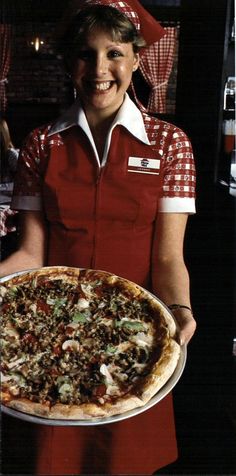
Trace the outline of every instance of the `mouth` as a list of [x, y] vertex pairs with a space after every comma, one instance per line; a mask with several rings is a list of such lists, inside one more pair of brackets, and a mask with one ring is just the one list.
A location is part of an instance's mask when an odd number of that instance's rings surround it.
[[114, 83], [114, 81], [91, 81], [90, 83], [89, 81], [89, 86], [90, 90], [97, 92], [104, 92], [110, 90]]

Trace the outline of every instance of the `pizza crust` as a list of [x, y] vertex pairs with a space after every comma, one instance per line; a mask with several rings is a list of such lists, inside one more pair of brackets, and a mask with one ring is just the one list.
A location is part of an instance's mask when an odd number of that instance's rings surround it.
[[29, 277], [31, 280], [32, 278], [36, 280], [36, 285], [40, 278], [44, 278], [48, 281], [53, 280], [63, 280], [68, 283], [76, 284], [80, 275], [80, 268], [72, 268], [74, 267], [69, 268], [65, 266], [50, 266], [48, 267], [44, 267], [27, 272], [17, 276], [8, 281], [8, 285], [11, 284], [11, 285], [22, 284], [28, 281]]
[[34, 415], [46, 418], [50, 418], [50, 415], [51, 411], [49, 406], [48, 405], [44, 405], [40, 403], [33, 402], [25, 398], [21, 398], [15, 399], [14, 398], [9, 402], [8, 402], [7, 406], [15, 410], [32, 415]]
[[165, 325], [168, 330], [167, 334], [168, 338], [164, 343], [161, 355], [158, 361], [154, 364], [150, 373], [147, 377], [141, 378], [139, 387], [135, 384], [133, 392], [124, 395], [110, 402], [98, 403], [83, 403], [79, 405], [72, 405], [57, 403], [50, 407], [49, 404], [36, 403], [26, 398], [19, 398], [11, 396], [6, 392], [2, 394], [2, 400], [5, 405], [16, 410], [29, 414], [49, 419], [72, 420], [87, 420], [95, 418], [102, 418], [109, 417], [129, 411], [143, 406], [149, 402], [165, 384], [169, 379], [175, 370], [180, 356], [180, 346], [175, 339], [177, 330], [176, 322], [162, 303], [147, 291], [138, 285], [134, 283], [107, 272], [90, 270], [81, 270], [77, 268], [70, 268], [62, 266], [55, 266], [51, 267], [46, 267], [16, 276], [7, 282], [7, 288], [17, 284], [21, 284], [28, 281], [29, 277], [35, 279], [36, 283], [42, 279], [51, 280], [62, 280], [67, 283], [77, 284], [81, 275], [86, 277], [89, 280], [103, 280], [107, 285], [118, 286], [127, 293], [131, 295], [131, 298], [146, 299]]
[[179, 344], [175, 340], [171, 339], [168, 346], [159, 360], [154, 366], [150, 375], [146, 379], [146, 381], [142, 388], [141, 398], [145, 405], [167, 382], [173, 374], [177, 366], [180, 356], [181, 349]]

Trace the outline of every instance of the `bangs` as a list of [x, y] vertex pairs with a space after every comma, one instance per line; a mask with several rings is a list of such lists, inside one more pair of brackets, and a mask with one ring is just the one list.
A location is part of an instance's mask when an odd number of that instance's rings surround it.
[[134, 52], [137, 52], [146, 45], [142, 37], [140, 36], [132, 22], [128, 18], [128, 17], [115, 8], [109, 6], [99, 5], [93, 5], [95, 6], [85, 8], [80, 11], [73, 18], [62, 37], [60, 38], [59, 47], [61, 52], [64, 57], [67, 66], [72, 63], [76, 55], [76, 54], [86, 41], [88, 35], [95, 31], [103, 31], [110, 35], [113, 42], [128, 43], [132, 43]]
[[101, 30], [111, 35], [113, 41], [126, 42], [133, 42], [136, 38], [138, 36], [137, 31], [133, 24], [129, 20], [127, 17], [113, 7], [95, 6], [97, 7], [90, 8], [86, 13], [86, 9], [79, 14], [75, 23], [75, 30], [77, 25], [77, 33], [75, 37], [80, 38], [84, 40], [88, 34], [96, 30]]

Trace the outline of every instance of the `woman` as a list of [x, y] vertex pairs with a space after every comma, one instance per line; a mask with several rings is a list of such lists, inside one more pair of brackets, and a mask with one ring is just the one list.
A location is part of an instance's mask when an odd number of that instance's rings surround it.
[[[174, 312], [181, 328], [179, 339], [186, 344], [193, 335], [196, 324], [191, 312], [188, 274], [183, 257], [183, 242], [188, 213], [194, 212], [194, 171], [191, 146], [185, 134], [177, 128], [140, 112], [126, 92], [131, 82], [132, 74], [139, 66], [139, 50], [145, 44], [139, 34], [140, 26], [139, 17], [127, 3], [105, 0], [81, 2], [81, 8], [74, 17], [63, 37], [64, 56], [79, 98], [66, 113], [53, 124], [37, 130], [31, 134], [22, 150], [12, 206], [22, 211], [22, 237], [19, 250], [0, 265], [1, 276], [20, 269], [39, 267], [46, 264], [74, 266], [107, 270], [132, 280], [151, 290], [168, 305], [179, 304]], [[172, 401], [171, 394], [154, 407], [136, 417], [118, 423], [95, 427], [66, 428], [40, 427], [37, 474], [149, 474], [175, 460], [177, 456]]]

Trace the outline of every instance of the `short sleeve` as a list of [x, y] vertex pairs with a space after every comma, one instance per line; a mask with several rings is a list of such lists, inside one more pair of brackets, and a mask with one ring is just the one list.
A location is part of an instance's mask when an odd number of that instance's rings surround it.
[[185, 133], [180, 129], [172, 125], [168, 124], [166, 130], [166, 150], [163, 148], [163, 168], [164, 172], [162, 194], [161, 193], [159, 212], [166, 212], [195, 213], [195, 198], [196, 176], [194, 158], [191, 143]]

